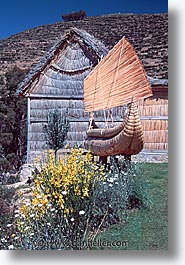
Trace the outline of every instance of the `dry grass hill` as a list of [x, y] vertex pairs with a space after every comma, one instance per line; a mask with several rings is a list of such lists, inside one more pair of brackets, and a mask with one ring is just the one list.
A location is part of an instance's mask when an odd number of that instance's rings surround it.
[[167, 78], [168, 68], [168, 19], [167, 14], [145, 14], [141, 15], [131, 14], [111, 14], [113, 15], [108, 15], [92, 17], [88, 17], [85, 19], [80, 21], [60, 22], [53, 24], [40, 26], [35, 28], [29, 29], [23, 32], [13, 35], [6, 39], [0, 40], [0, 73], [5, 72], [16, 65], [24, 69], [28, 69], [38, 62], [42, 58], [46, 51], [48, 51], [58, 38], [68, 29], [74, 26], [80, 29], [83, 29], [102, 41], [108, 48], [112, 48], [122, 36], [125, 36], [134, 46], [140, 58], [143, 62], [148, 75], [159, 78]]

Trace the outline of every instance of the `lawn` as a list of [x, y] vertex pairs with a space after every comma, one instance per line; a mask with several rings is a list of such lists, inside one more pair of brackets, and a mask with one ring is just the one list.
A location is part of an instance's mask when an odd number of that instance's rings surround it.
[[[96, 241], [98, 245], [93, 248], [96, 249], [108, 249], [141, 250], [168, 250], [168, 163], [143, 163], [145, 164], [140, 164], [141, 180], [140, 184], [145, 187], [145, 194], [146, 206], [140, 209], [134, 210], [129, 211], [127, 220], [125, 224], [119, 224], [112, 226], [108, 229], [97, 236]], [[108, 244], [114, 241], [114, 247]]]

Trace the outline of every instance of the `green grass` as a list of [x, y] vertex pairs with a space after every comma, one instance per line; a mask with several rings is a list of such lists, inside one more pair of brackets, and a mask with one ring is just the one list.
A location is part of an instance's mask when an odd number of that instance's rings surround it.
[[[118, 224], [111, 227], [107, 230], [99, 234], [96, 239], [96, 242], [100, 242], [98, 247], [93, 247], [96, 249], [108, 249], [141, 250], [168, 250], [168, 201], [168, 163], [145, 163], [139, 165], [140, 179], [137, 185], [141, 185], [146, 188], [145, 191], [143, 191], [145, 199], [147, 202], [146, 206], [139, 210], [134, 210], [129, 212], [127, 220], [125, 224]], [[126, 242], [126, 247], [125, 245], [117, 247], [118, 246], [102, 246], [104, 241], [107, 242], [111, 242], [120, 241], [117, 243], [119, 246], [121, 241]]]

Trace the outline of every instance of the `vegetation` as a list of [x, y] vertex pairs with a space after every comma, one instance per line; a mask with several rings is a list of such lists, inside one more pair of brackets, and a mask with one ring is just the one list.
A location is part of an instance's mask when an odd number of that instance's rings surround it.
[[2, 172], [0, 176], [0, 186], [1, 184], [4, 185], [13, 184], [20, 181], [20, 178], [19, 171], [15, 172], [11, 172], [13, 173], [7, 172]]
[[55, 156], [55, 161], [57, 157], [57, 151], [62, 148], [64, 147], [65, 138], [66, 138], [68, 130], [69, 130], [69, 121], [66, 116], [67, 116], [67, 111], [64, 117], [58, 109], [53, 110], [55, 111], [50, 111], [48, 115], [47, 123], [43, 128], [45, 135], [46, 142], [49, 148], [54, 150]]
[[[12, 201], [12, 199], [15, 195], [16, 190], [13, 188], [9, 188], [0, 185], [0, 233], [1, 237], [0, 244], [0, 249], [4, 248], [5, 241], [6, 241], [5, 237], [9, 239], [11, 237], [12, 231], [9, 230], [9, 224], [15, 223], [14, 222], [15, 218], [14, 217], [14, 207]], [[4, 241], [3, 239], [4, 237]]]
[[[118, 242], [117, 246], [111, 246], [111, 249], [144, 250], [168, 250], [168, 163], [153, 163], [144, 163], [139, 165], [139, 171], [140, 173], [135, 184], [136, 189], [140, 189], [139, 195], [144, 197], [143, 199], [146, 204], [140, 210], [136, 210], [129, 212], [128, 218], [126, 224], [117, 224], [111, 227], [104, 232], [102, 231], [97, 237], [97, 242], [105, 242]], [[94, 249], [108, 249], [109, 247], [100, 245]], [[121, 242], [126, 242], [126, 244], [121, 244]], [[145, 193], [141, 193], [142, 190]]]
[[[118, 164], [113, 163], [109, 169], [106, 169], [101, 165], [93, 161], [90, 153], [84, 154], [82, 149], [73, 149], [71, 155], [67, 156], [60, 160], [55, 161], [52, 150], [49, 154], [47, 164], [40, 164], [40, 170], [36, 169], [33, 176], [34, 180], [32, 187], [32, 194], [29, 201], [23, 204], [17, 209], [11, 207], [11, 211], [7, 210], [7, 214], [3, 213], [0, 217], [1, 221], [1, 236], [0, 249], [60, 249], [129, 249], [134, 250], [167, 249], [167, 240], [168, 236], [167, 227], [168, 220], [167, 213], [167, 164], [151, 164], [143, 163], [138, 164], [132, 163], [126, 172], [123, 159], [119, 159]], [[1, 198], [1, 202], [6, 199], [6, 209], [9, 209], [11, 200], [7, 201], [13, 191], [5, 189]], [[130, 199], [135, 196], [142, 204], [133, 204]]]
[[[124, 165], [125, 161], [120, 158], [117, 163], [112, 159], [111, 166], [107, 169], [103, 166], [93, 161], [90, 153], [84, 154], [82, 149], [73, 149], [71, 155], [58, 161], [56, 156], [58, 149], [63, 147], [66, 135], [69, 128], [69, 121], [56, 110], [48, 115], [48, 123], [45, 127], [45, 135], [47, 139], [48, 146], [54, 150], [55, 156], [50, 152], [46, 164], [37, 165], [33, 177], [34, 181], [31, 185], [32, 191], [29, 202], [23, 204], [18, 208], [14, 206], [15, 195], [22, 191], [0, 185], [0, 228], [1, 234], [0, 249], [129, 249], [133, 250], [148, 249], [167, 249], [167, 225], [168, 221], [167, 204], [167, 164], [138, 164]], [[0, 76], [0, 119], [0, 184], [10, 184], [19, 180], [19, 176], [10, 171], [18, 169], [24, 160], [26, 141], [26, 104], [25, 99], [17, 98], [15, 94], [18, 83], [23, 79], [25, 72], [16, 67], [3, 76]], [[118, 242], [124, 242], [120, 245], [102, 244], [102, 242]]]
[[78, 12], [73, 12], [68, 14], [64, 14], [63, 13], [62, 18], [65, 22], [68, 21], [73, 21], [82, 20], [87, 16], [85, 11], [81, 10]]
[[0, 172], [11, 170], [15, 170], [19, 168], [23, 160], [25, 155], [26, 139], [26, 99], [16, 97], [15, 92], [16, 94], [17, 85], [22, 81], [24, 77], [26, 72], [22, 70], [17, 67], [15, 67], [5, 74], [0, 76]]
[[95, 242], [97, 236], [101, 229], [106, 229], [112, 225], [118, 223], [126, 222], [129, 205], [128, 200], [129, 196], [133, 194], [134, 190], [133, 182], [137, 172], [134, 165], [126, 172], [122, 165], [122, 160], [119, 168], [115, 163], [107, 171], [103, 166], [93, 162], [91, 153], [83, 154], [83, 149], [73, 149], [72, 154], [62, 160], [56, 161], [51, 151], [49, 155], [47, 164], [41, 164], [40, 170], [37, 169], [34, 174], [34, 182], [32, 188], [32, 197], [29, 203], [21, 205], [19, 211], [16, 211], [15, 220], [8, 228], [7, 236], [3, 239], [4, 243], [3, 248], [6, 249], [12, 246], [17, 249], [92, 249], [92, 245], [87, 244], [87, 242]]

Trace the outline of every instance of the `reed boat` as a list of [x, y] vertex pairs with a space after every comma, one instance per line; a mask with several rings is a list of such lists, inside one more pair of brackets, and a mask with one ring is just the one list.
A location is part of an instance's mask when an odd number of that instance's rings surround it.
[[[85, 111], [89, 112], [91, 117], [87, 131], [87, 137], [85, 141], [85, 148], [90, 150], [94, 155], [105, 156], [121, 154], [127, 156], [138, 154], [143, 149], [144, 141], [142, 124], [138, 112], [137, 101], [152, 96], [152, 91], [144, 68], [133, 47], [124, 36], [113, 48], [99, 63], [87, 77], [84, 81], [84, 97]], [[107, 116], [106, 112], [111, 113], [112, 108], [119, 107], [119, 106], [128, 105], [128, 111], [122, 122], [116, 126], [111, 127], [99, 128], [94, 119], [93, 113], [100, 110], [104, 111], [105, 123], [107, 125]]]

